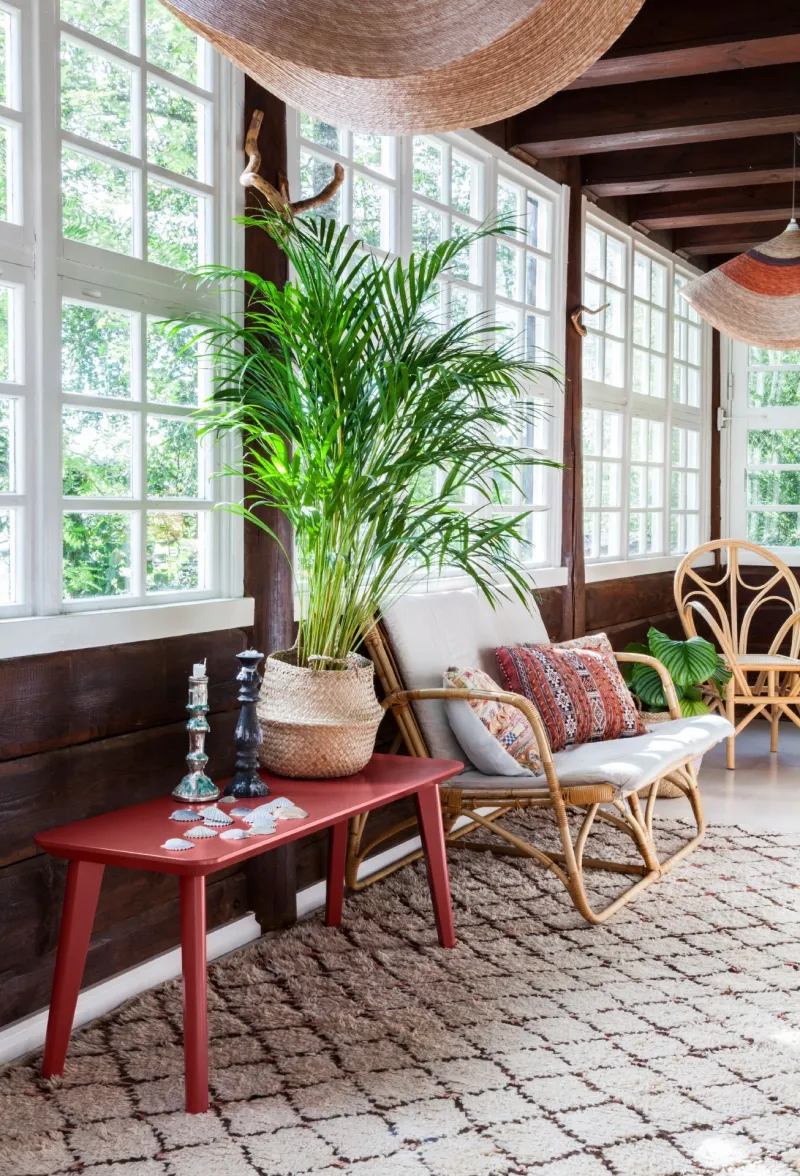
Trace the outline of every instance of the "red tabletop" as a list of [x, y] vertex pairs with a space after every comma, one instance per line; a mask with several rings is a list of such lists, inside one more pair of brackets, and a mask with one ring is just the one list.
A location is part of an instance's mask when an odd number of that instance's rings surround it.
[[[181, 837], [192, 825], [168, 819], [175, 809], [204, 808], [165, 797], [65, 825], [38, 834], [35, 839], [38, 846], [52, 856], [182, 875], [206, 875], [347, 819], [448, 779], [464, 769], [458, 761], [375, 754], [362, 772], [345, 778], [321, 780], [299, 780], [260, 773], [270, 789], [270, 796], [221, 806], [224, 812], [241, 804], [253, 808], [284, 795], [310, 815], [305, 819], [279, 820], [276, 834], [235, 841], [221, 840], [219, 836], [195, 842], [192, 850], [172, 851], [160, 848], [168, 838]], [[248, 828], [241, 819], [234, 819], [234, 827]]]

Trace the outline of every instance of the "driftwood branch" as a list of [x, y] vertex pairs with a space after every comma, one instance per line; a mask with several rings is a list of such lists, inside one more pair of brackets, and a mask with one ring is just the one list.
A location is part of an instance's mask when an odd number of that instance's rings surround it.
[[294, 202], [289, 199], [289, 188], [287, 178], [282, 172], [279, 176], [279, 187], [277, 188], [260, 175], [261, 155], [258, 145], [259, 135], [264, 116], [262, 111], [254, 110], [245, 141], [245, 151], [248, 161], [246, 166], [240, 177], [240, 183], [245, 187], [254, 187], [264, 195], [270, 207], [285, 219], [326, 204], [340, 188], [344, 179], [344, 168], [337, 162], [334, 166], [334, 177], [320, 192], [312, 196]]
[[603, 312], [611, 303], [607, 302], [596, 309], [592, 309], [582, 304], [575, 308], [570, 315], [570, 319], [575, 329], [580, 336], [585, 337], [588, 332], [582, 321], [582, 316], [586, 314], [594, 316]]

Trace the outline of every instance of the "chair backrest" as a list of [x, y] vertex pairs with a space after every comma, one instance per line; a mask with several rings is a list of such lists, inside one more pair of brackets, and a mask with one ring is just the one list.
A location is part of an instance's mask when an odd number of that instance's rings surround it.
[[[519, 601], [501, 601], [495, 610], [476, 590], [405, 595], [383, 617], [383, 628], [388, 638], [401, 687], [407, 689], [442, 687], [444, 672], [449, 668], [482, 668], [497, 681], [498, 675], [495, 649], [503, 644], [548, 643], [549, 638], [534, 602], [529, 612]], [[443, 703], [438, 701], [414, 702], [414, 711], [430, 754], [438, 758], [465, 759], [464, 755], [448, 724]]]
[[[676, 572], [674, 587], [676, 604], [686, 635], [697, 635], [697, 619], [702, 617], [701, 634], [714, 640], [730, 664], [752, 650], [749, 644], [753, 637], [771, 653], [784, 652], [796, 658], [800, 644], [800, 627], [794, 621], [794, 614], [800, 611], [800, 585], [788, 566], [773, 552], [743, 540], [721, 539], [706, 543], [684, 557]], [[719, 552], [720, 560], [711, 566], [705, 557]], [[788, 648], [782, 651], [781, 647], [788, 637]]]

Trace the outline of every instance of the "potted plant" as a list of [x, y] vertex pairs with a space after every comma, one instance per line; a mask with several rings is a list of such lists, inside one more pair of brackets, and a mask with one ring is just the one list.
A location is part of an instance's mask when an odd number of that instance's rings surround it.
[[264, 729], [263, 762], [274, 771], [297, 776], [339, 776], [361, 769], [370, 757], [381, 712], [375, 696], [372, 665], [356, 653], [365, 633], [416, 577], [448, 567], [466, 573], [491, 602], [512, 592], [526, 602], [534, 588], [525, 567], [524, 508], [505, 508], [508, 486], [521, 486], [524, 467], [553, 463], [520, 446], [538, 412], [530, 385], [554, 369], [520, 357], [517, 343], [480, 315], [442, 327], [437, 323], [434, 296], [457, 257], [487, 234], [517, 231], [512, 223], [488, 225], [403, 261], [375, 257], [330, 221], [261, 211], [243, 222], [269, 235], [288, 257], [293, 277], [282, 289], [253, 273], [215, 267], [203, 276], [246, 289], [246, 311], [238, 318], [195, 314], [171, 329], [193, 328], [193, 341], [212, 363], [213, 392], [204, 425], [218, 435], [234, 430], [243, 438], [242, 460], [226, 472], [244, 477], [251, 493], [226, 507], [268, 531], [262, 509], [275, 507], [293, 527], [299, 623], [294, 649], [274, 652], [267, 660], [261, 716]]
[[[648, 644], [629, 643], [624, 651], [646, 654], [657, 659], [668, 671], [674, 683], [682, 714], [687, 717], [710, 713], [710, 708], [703, 695], [712, 693], [713, 688], [701, 689], [706, 683], [713, 683], [717, 695], [731, 676], [721, 656], [710, 642], [699, 636], [684, 640], [672, 638], [652, 626], [648, 632]], [[639, 700], [645, 723], [663, 721], [669, 718], [668, 707], [660, 678], [653, 668], [640, 663], [628, 663], [623, 666], [623, 674], [633, 695]]]
[[[648, 632], [648, 644], [629, 643], [624, 651], [648, 654], [657, 659], [669, 672], [674, 684], [683, 717], [690, 717], [710, 713], [710, 707], [705, 696], [720, 695], [731, 674], [720, 655], [712, 644], [698, 635], [685, 640], [672, 638], [652, 626]], [[631, 691], [639, 702], [642, 719], [647, 726], [670, 720], [669, 712], [660, 677], [652, 667], [639, 663], [626, 663], [621, 668]], [[682, 797], [683, 793], [669, 782], [660, 782], [659, 796], [666, 799]], [[702, 760], [701, 756], [692, 761], [699, 772]]]

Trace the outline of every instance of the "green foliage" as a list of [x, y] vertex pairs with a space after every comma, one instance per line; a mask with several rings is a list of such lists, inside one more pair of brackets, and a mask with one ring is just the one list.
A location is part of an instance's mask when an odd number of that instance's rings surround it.
[[701, 637], [695, 636], [685, 640], [675, 640], [652, 627], [647, 637], [652, 656], [656, 657], [667, 669], [676, 686], [684, 687], [707, 681], [717, 668], [718, 656], [713, 645]]
[[[490, 232], [508, 231], [509, 225], [488, 226], [403, 262], [366, 255], [333, 222], [320, 218], [285, 220], [262, 212], [244, 222], [269, 234], [287, 254], [296, 278], [282, 290], [255, 274], [215, 268], [203, 272], [208, 280], [245, 283], [249, 297], [246, 318], [197, 314], [174, 324], [175, 332], [192, 325], [199, 348], [214, 362], [214, 400], [204, 416], [217, 435], [233, 429], [242, 433], [246, 455], [237, 469], [255, 490], [244, 502], [227, 507], [267, 530], [262, 509], [276, 508], [294, 528], [301, 608], [298, 643], [301, 661], [311, 654], [341, 657], [357, 646], [369, 624], [420, 574], [451, 567], [469, 575], [490, 601], [513, 593], [528, 604], [533, 589], [521, 556], [527, 512], [491, 513], [455, 505], [469, 490], [487, 505], [499, 504], [498, 485], [507, 481], [520, 486], [524, 468], [549, 462], [503, 438], [524, 435], [538, 412], [527, 391], [528, 382], [554, 371], [516, 358], [514, 341], [497, 344], [497, 330], [478, 316], [437, 332], [430, 318], [430, 300], [438, 281], [462, 252]], [[430, 471], [438, 471], [441, 486], [436, 492]]]
[[13, 432], [14, 428], [14, 403], [7, 398], [0, 398], [0, 492], [7, 492], [15, 490], [12, 463], [14, 440]]
[[[722, 658], [711, 643], [698, 636], [685, 640], [673, 639], [652, 626], [648, 633], [648, 644], [630, 643], [625, 648], [627, 652], [645, 654], [655, 658], [668, 670], [673, 681], [683, 716], [687, 717], [709, 713], [700, 685], [712, 681], [718, 688], [724, 686], [731, 676]], [[656, 713], [669, 710], [660, 677], [653, 667], [639, 663], [624, 663], [623, 675], [631, 690], [639, 699], [644, 710]]]
[[130, 581], [130, 516], [120, 512], [66, 512], [63, 517], [63, 594], [65, 599], [120, 595], [128, 592]]

